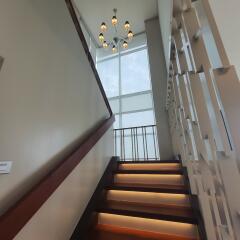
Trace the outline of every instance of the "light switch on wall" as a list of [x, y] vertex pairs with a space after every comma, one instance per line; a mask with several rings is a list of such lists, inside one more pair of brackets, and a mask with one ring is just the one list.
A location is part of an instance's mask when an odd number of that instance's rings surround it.
[[9, 174], [11, 170], [12, 166], [12, 162], [10, 161], [0, 161], [0, 174]]

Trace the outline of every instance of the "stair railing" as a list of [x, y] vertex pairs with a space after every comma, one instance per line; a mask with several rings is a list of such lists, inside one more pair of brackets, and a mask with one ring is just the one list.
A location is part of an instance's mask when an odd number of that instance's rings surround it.
[[156, 125], [149, 125], [145, 126], [114, 129], [114, 137], [115, 155], [120, 157], [120, 161], [152, 161], [160, 159], [159, 154], [158, 142], [157, 135], [157, 130]]

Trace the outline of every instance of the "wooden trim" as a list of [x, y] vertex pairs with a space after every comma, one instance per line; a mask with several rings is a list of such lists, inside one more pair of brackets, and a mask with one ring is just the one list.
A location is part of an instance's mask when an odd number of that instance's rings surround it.
[[104, 90], [97, 72], [94, 62], [88, 49], [88, 47], [78, 20], [71, 0], [65, 0], [70, 14], [74, 23], [76, 30], [81, 41], [97, 82], [106, 105], [111, 116], [100, 124], [97, 124], [82, 141], [77, 149], [65, 159], [61, 162], [52, 170], [37, 184], [29, 191], [13, 206], [5, 213], [0, 218], [0, 233], [1, 239], [8, 240], [12, 240], [47, 200], [52, 194], [67, 177], [106, 132], [112, 125], [115, 120], [114, 116]]
[[118, 162], [119, 158], [117, 157], [112, 157], [112, 158], [107, 167], [101, 179], [98, 184], [98, 185], [89, 202], [78, 223], [70, 239], [73, 240], [79, 240], [81, 237], [81, 240], [87, 240], [90, 229], [95, 222], [93, 217], [96, 217], [95, 210], [100, 202], [103, 200], [106, 191], [104, 191], [106, 186], [112, 184], [114, 177], [114, 173], [113, 173], [118, 167]]
[[103, 122], [99, 127], [94, 129], [90, 133], [83, 141], [78, 149], [68, 157], [64, 160], [49, 173], [35, 186], [27, 193], [11, 208], [2, 216], [0, 218], [0, 233], [1, 239], [8, 240], [13, 239], [24, 226], [41, 207], [45, 202], [58, 187], [67, 177], [72, 171], [81, 161], [103, 135], [107, 131], [114, 121], [114, 116], [113, 116]]

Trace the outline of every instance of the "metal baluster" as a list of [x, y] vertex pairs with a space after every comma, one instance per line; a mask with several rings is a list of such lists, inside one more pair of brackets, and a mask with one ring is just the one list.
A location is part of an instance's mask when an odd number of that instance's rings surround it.
[[121, 128], [120, 133], [120, 138], [121, 152], [121, 159], [123, 162], [123, 139], [122, 134], [123, 130]]
[[117, 130], [114, 130], [114, 134], [115, 148], [115, 154], [113, 155], [117, 156]]
[[133, 137], [133, 130], [131, 127], [131, 137], [132, 151], [132, 160], [134, 160], [134, 149], [133, 140], [134, 142]]
[[138, 141], [138, 128], [135, 128], [136, 132], [136, 145], [137, 149], [136, 147], [137, 151], [137, 158], [139, 161], [139, 154]]
[[148, 155], [148, 148], [147, 139], [146, 126], [144, 128], [145, 135], [145, 139], [146, 151], [147, 160], [149, 160]]
[[133, 127], [133, 134], [134, 148], [134, 160], [136, 161], [137, 156], [136, 147], [136, 143], [135, 134], [135, 130]]
[[142, 129], [143, 145], [144, 155], [144, 161], [146, 158], [145, 150], [145, 146], [144, 133], [144, 127], [141, 127]]
[[153, 134], [154, 145], [155, 159], [156, 161], [157, 157], [156, 146], [155, 133], [154, 126], [152, 126]]
[[123, 151], [124, 157], [124, 161], [126, 161], [125, 150], [125, 129], [123, 129]]

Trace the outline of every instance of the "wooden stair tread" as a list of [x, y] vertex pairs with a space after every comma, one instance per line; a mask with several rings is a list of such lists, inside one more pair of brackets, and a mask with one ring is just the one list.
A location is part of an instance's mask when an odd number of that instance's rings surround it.
[[155, 205], [151, 204], [133, 202], [121, 201], [108, 200], [103, 203], [101, 207], [107, 209], [124, 210], [137, 212], [142, 213], [146, 213], [164, 215], [169, 216], [167, 215], [189, 218], [189, 222], [193, 223], [192, 222], [193, 216], [193, 212], [190, 206], [189, 207], [185, 206], [170, 205], [162, 204]]
[[126, 228], [121, 227], [109, 226], [111, 225], [98, 224], [95, 228], [90, 239], [91, 240], [197, 240], [197, 238], [192, 238], [173, 235], [162, 233], [149, 232], [145, 231]]

